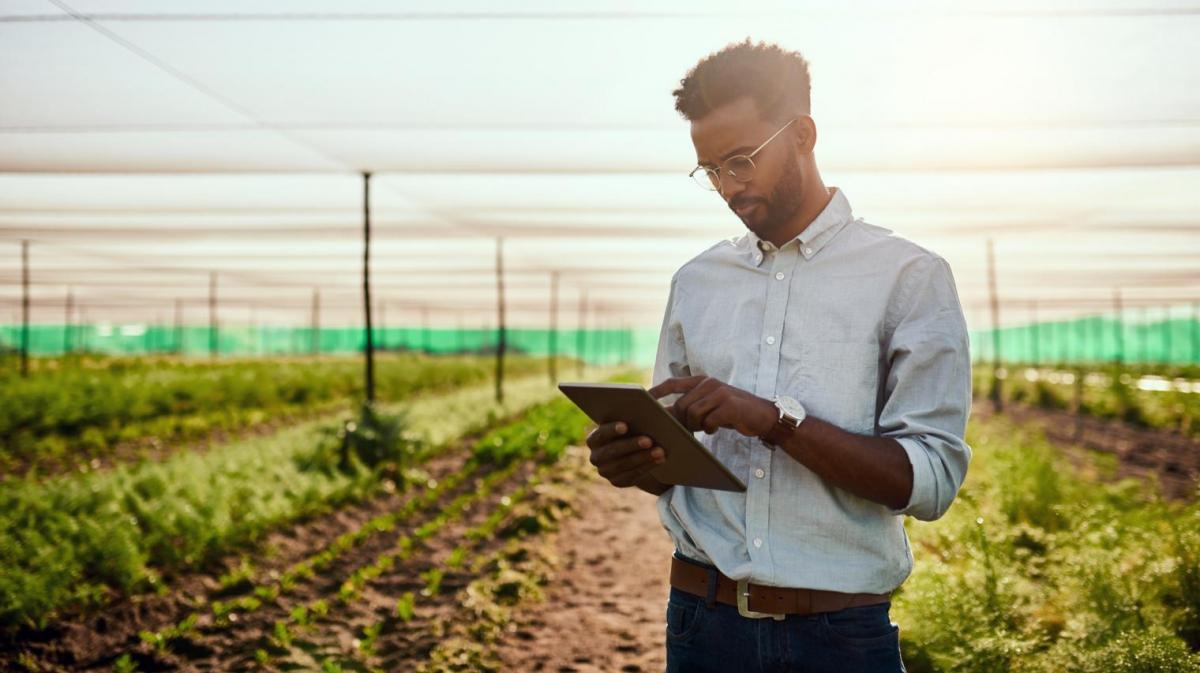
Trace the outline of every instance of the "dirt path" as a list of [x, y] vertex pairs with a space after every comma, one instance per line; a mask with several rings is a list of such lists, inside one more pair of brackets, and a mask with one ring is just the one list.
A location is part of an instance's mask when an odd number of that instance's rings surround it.
[[556, 575], [547, 584], [545, 600], [520, 606], [497, 650], [505, 671], [562, 673], [599, 671], [628, 673], [658, 671], [665, 669], [665, 615], [670, 557], [674, 548], [659, 521], [653, 496], [635, 489], [618, 489], [595, 477], [579, 482], [578, 514], [563, 522], [554, 547], [560, 561]]

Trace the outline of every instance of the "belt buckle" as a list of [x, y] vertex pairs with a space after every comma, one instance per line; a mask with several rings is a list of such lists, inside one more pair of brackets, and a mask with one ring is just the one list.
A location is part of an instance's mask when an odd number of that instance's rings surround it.
[[736, 589], [738, 611], [741, 616], [754, 619], [760, 619], [770, 617], [780, 621], [786, 619], [786, 614], [782, 614], [759, 612], [752, 611], [748, 609], [748, 578], [737, 580]]

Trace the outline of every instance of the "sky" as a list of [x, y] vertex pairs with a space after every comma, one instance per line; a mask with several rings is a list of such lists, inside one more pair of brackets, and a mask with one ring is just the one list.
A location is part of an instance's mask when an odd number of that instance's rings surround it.
[[745, 36], [801, 51], [811, 63], [817, 161], [826, 183], [843, 189], [857, 215], [944, 256], [951, 264], [971, 328], [987, 326], [986, 241], [993, 240], [1003, 323], [1016, 325], [1031, 318], [1072, 317], [1107, 310], [1117, 289], [1127, 306], [1190, 311], [1200, 285], [1200, 4], [1177, 2], [748, 2], [570, 2], [473, 3], [0, 0], [0, 323], [17, 317], [20, 293], [20, 241], [29, 239], [35, 322], [59, 322], [68, 289], [91, 320], [151, 321], [167, 315], [178, 298], [201, 323], [211, 271], [218, 274], [224, 321], [305, 325], [313, 288], [322, 290], [323, 325], [359, 321], [363, 172], [372, 172], [373, 276], [390, 321], [413, 323], [423, 307], [435, 322], [485, 322], [494, 314], [496, 237], [502, 237], [512, 324], [545, 325], [551, 272], [560, 272], [563, 324], [574, 324], [578, 295], [585, 291], [600, 323], [654, 327], [660, 322], [670, 276], [684, 261], [745, 228], [715, 195], [697, 188], [686, 176], [696, 162], [686, 123], [674, 110], [671, 90], [699, 58]]

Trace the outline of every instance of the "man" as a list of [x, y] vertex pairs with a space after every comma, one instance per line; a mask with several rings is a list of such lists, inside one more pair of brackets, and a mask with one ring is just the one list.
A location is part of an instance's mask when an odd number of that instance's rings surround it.
[[966, 327], [951, 270], [943, 258], [889, 231], [854, 218], [845, 194], [824, 184], [815, 161], [816, 127], [810, 113], [808, 64], [800, 54], [747, 39], [700, 60], [674, 93], [677, 109], [689, 122], [699, 164], [692, 176], [720, 195], [749, 231], [740, 237], [718, 243], [684, 265], [673, 277], [654, 369], [653, 396], [679, 395], [670, 409], [748, 487], [744, 493], [664, 485], [648, 474], [666, 458], [650, 438], [629, 436], [626, 423], [601, 424], [588, 438], [593, 464], [616, 487], [632, 486], [656, 495], [661, 520], [675, 544], [667, 614], [667, 671], [902, 671], [897, 628], [889, 619], [890, 595], [911, 572], [912, 560], [902, 515], [933, 521], [945, 513], [964, 479], [972, 451], [963, 439], [970, 406], [970, 362]]

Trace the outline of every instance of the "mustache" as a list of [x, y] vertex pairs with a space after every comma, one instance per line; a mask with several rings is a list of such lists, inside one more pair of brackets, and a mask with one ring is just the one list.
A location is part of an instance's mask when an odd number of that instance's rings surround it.
[[729, 202], [729, 208], [734, 211], [744, 206], [754, 203], [759, 203], [765, 205], [767, 204], [766, 199], [759, 197], [746, 197], [740, 196]]

